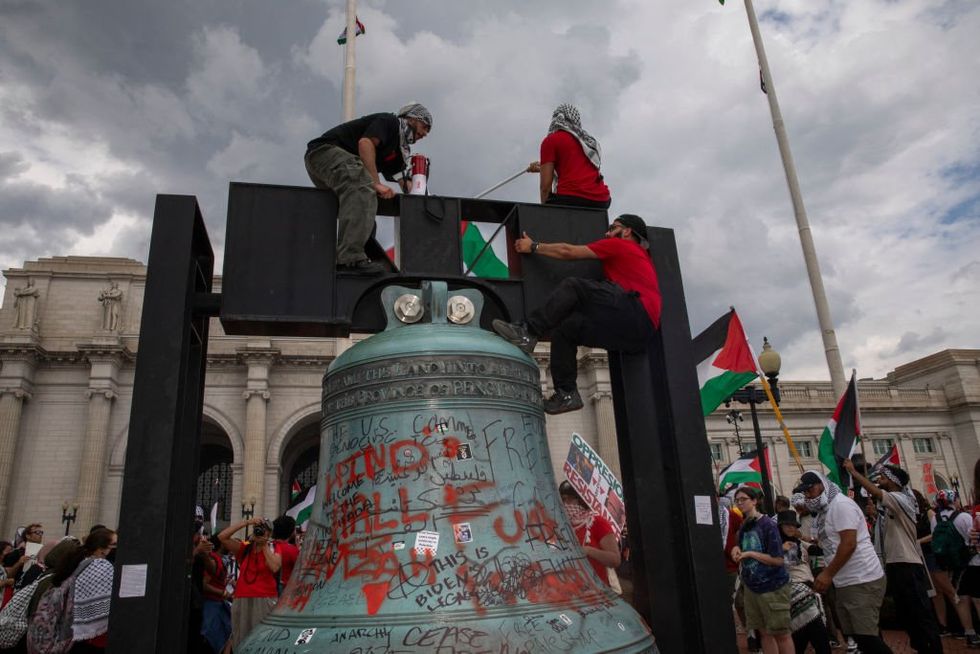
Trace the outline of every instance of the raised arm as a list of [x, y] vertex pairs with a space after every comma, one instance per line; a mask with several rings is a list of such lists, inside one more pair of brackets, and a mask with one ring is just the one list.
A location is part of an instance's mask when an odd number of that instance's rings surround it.
[[856, 468], [850, 458], [843, 460], [843, 466], [853, 477], [875, 500], [880, 501], [885, 493], [879, 487], [864, 476], [857, 472]]

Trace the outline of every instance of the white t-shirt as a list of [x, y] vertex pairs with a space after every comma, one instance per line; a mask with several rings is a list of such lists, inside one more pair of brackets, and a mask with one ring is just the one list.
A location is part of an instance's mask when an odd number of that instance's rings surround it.
[[857, 504], [844, 494], [838, 494], [831, 502], [826, 511], [817, 534], [820, 546], [824, 550], [825, 560], [827, 564], [834, 558], [841, 539], [839, 532], [853, 529], [856, 534], [856, 549], [849, 559], [833, 578], [834, 587], [845, 587], [877, 580], [885, 575], [872, 543], [865, 518]]

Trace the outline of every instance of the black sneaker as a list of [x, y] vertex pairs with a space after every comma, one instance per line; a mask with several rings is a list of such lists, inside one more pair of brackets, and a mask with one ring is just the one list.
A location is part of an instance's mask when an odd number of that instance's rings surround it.
[[511, 323], [495, 318], [492, 322], [492, 327], [497, 334], [526, 353], [531, 354], [536, 346], [538, 339], [530, 334], [526, 326], [520, 323]]
[[364, 259], [353, 263], [337, 265], [337, 272], [367, 276], [374, 276], [382, 274], [385, 270], [384, 266], [380, 263], [368, 259]]
[[564, 392], [556, 389], [554, 394], [543, 402], [543, 407], [546, 414], [555, 415], [578, 410], [583, 407], [583, 402], [578, 391]]

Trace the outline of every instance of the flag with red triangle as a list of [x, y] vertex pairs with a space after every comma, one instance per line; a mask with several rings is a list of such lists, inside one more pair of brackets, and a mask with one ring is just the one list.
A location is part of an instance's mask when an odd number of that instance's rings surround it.
[[858, 414], [858, 401], [855, 375], [852, 374], [849, 384], [839, 401], [832, 417], [823, 431], [818, 446], [818, 458], [828, 470], [827, 476], [829, 480], [835, 483], [845, 492], [850, 484], [850, 476], [842, 466], [844, 459], [851, 458], [858, 450], [861, 431]]
[[[741, 486], [745, 485], [762, 488], [762, 473], [757, 449], [744, 454], [723, 469], [719, 475], [718, 487], [720, 491], [724, 491], [732, 486]], [[770, 474], [768, 478], [772, 479], [769, 463], [768, 448], [763, 448], [766, 469]]]
[[700, 362], [698, 366], [698, 375], [703, 415], [707, 416], [736, 391], [757, 378], [757, 373], [753, 354], [747, 341], [740, 321], [734, 309], [731, 310], [713, 323], [693, 340], [696, 361]]
[[893, 443], [891, 449], [875, 462], [869, 474], [873, 474], [885, 464], [890, 464], [898, 466], [900, 465], [900, 459], [897, 444]]

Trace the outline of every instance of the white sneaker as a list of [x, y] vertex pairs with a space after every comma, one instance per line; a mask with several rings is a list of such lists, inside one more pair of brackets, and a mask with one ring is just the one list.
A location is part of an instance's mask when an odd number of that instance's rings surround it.
[[848, 654], [859, 654], [858, 646], [852, 637], [847, 637], [847, 650]]

